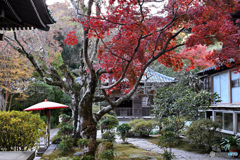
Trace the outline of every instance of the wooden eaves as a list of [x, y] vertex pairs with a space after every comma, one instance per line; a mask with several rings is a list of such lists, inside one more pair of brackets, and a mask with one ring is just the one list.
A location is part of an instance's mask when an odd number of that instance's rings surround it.
[[[50, 27], [48, 25], [56, 22], [51, 15], [50, 11], [47, 6], [45, 2], [45, 0], [0, 0], [0, 30], [21, 30], [34, 29], [36, 28], [41, 30], [48, 31]], [[1, 40], [1, 35], [0, 38]]]

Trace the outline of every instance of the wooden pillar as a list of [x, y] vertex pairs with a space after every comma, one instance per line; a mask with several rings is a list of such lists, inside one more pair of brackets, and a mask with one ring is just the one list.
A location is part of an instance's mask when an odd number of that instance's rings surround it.
[[4, 34], [0, 33], [0, 41], [3, 41], [4, 39]]

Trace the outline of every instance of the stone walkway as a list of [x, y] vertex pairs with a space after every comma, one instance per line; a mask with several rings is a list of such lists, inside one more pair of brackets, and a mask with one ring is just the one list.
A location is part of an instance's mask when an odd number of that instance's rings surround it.
[[[227, 155], [227, 152], [222, 153], [216, 153], [212, 152], [210, 157], [210, 154], [201, 154], [190, 152], [185, 151], [176, 149], [172, 149], [172, 151], [176, 157], [175, 159], [180, 160], [220, 160], [237, 159]], [[163, 149], [162, 149], [156, 145], [150, 142], [145, 139], [137, 138], [127, 138], [127, 142], [128, 142], [140, 148], [145, 150], [159, 153], [163, 153], [164, 152]], [[120, 136], [116, 136], [116, 143], [120, 143], [123, 141], [118, 137]], [[101, 134], [99, 131], [97, 137], [100, 138], [101, 138]]]

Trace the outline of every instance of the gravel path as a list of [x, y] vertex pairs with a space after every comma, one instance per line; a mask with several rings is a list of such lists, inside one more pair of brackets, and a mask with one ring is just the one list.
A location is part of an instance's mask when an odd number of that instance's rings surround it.
[[[199, 154], [176, 149], [172, 149], [172, 151], [176, 157], [175, 159], [180, 160], [224, 160], [231, 159], [235, 159], [237, 158], [233, 158], [226, 155], [220, 155], [216, 153], [211, 153], [212, 157], [211, 158], [210, 154]], [[153, 144], [148, 141], [144, 139], [138, 138], [128, 138], [127, 141], [132, 144], [139, 147], [140, 148], [145, 150], [159, 153], [163, 153], [163, 149], [159, 148], [157, 145]], [[120, 143], [121, 141], [122, 140], [117, 140], [117, 143]], [[227, 154], [226, 151], [225, 153]]]
[[[239, 158], [234, 158], [227, 155], [227, 152], [222, 153], [216, 153], [212, 152], [211, 154], [200, 154], [192, 152], [189, 152], [181, 150], [176, 149], [172, 149], [172, 151], [176, 157], [175, 159], [180, 160], [220, 160], [237, 159]], [[137, 138], [128, 138], [127, 141], [128, 142], [140, 148], [145, 150], [159, 153], [163, 153], [164, 151], [156, 145], [152, 143], [151, 143], [145, 139]], [[116, 136], [116, 142], [121, 144], [122, 140], [120, 140], [119, 136]], [[97, 137], [99, 138], [101, 137], [101, 133], [99, 131]]]

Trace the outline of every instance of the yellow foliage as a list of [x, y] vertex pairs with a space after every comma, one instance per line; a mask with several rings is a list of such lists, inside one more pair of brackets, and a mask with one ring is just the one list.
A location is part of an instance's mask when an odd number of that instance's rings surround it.
[[[5, 101], [2, 101], [3, 105], [1, 107], [0, 105], [0, 110], [6, 111], [8, 106], [9, 109], [11, 106], [11, 101], [14, 95], [18, 93], [19, 95], [20, 93], [20, 97], [26, 97], [23, 93], [23, 92], [27, 87], [29, 84], [28, 80], [32, 77], [33, 69], [26, 58], [23, 57], [17, 52], [4, 42], [2, 44], [2, 48], [0, 56], [0, 66], [1, 70], [0, 79], [0, 83], [1, 97], [3, 97]], [[10, 101], [8, 105], [7, 103], [9, 99], [10, 97]]]
[[26, 151], [35, 147], [36, 143], [38, 142], [39, 138], [45, 134], [45, 125], [44, 121], [41, 120], [39, 115], [37, 114], [33, 114], [30, 112], [10, 111], [12, 112], [0, 112], [0, 150], [5, 151]]

